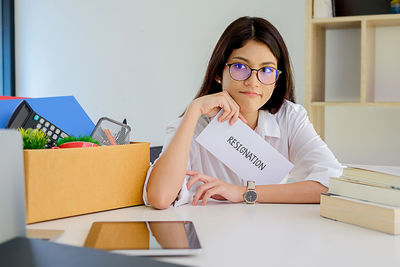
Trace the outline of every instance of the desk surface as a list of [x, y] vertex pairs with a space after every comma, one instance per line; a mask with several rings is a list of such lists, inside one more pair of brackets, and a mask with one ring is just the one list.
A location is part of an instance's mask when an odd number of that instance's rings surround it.
[[154, 257], [158, 260], [194, 266], [333, 266], [400, 266], [400, 236], [395, 236], [319, 217], [319, 205], [257, 204], [253, 205], [235, 204], [220, 202], [211, 202], [206, 206], [194, 206], [188, 205], [161, 211], [141, 206], [97, 213], [29, 225], [29, 229], [62, 229], [66, 232], [58, 238], [56, 242], [78, 246], [82, 246], [93, 221], [162, 220], [190, 220], [194, 222], [203, 250], [202, 255], [179, 257]]

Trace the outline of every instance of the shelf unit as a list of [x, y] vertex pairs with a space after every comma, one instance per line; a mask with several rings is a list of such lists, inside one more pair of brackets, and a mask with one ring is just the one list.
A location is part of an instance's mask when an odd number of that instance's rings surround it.
[[[304, 104], [309, 113], [310, 119], [319, 135], [323, 138], [325, 137], [325, 108], [331, 106], [358, 107], [400, 107], [400, 102], [374, 102], [375, 84], [374, 62], [375, 54], [375, 33], [377, 27], [396, 26], [400, 26], [400, 14], [371, 15], [325, 18], [313, 18], [313, 0], [306, 0], [306, 31], [305, 86], [305, 97]], [[326, 29], [360, 29], [361, 34], [360, 55], [360, 98], [358, 102], [327, 102], [325, 99], [325, 66], [326, 34]]]

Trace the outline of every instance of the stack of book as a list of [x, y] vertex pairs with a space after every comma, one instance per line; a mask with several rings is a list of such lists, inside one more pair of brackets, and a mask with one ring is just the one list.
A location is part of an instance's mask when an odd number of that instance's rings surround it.
[[338, 178], [330, 178], [329, 189], [329, 193], [321, 195], [320, 214], [323, 217], [353, 224], [392, 234], [400, 234], [400, 167], [392, 167], [384, 169], [380, 169], [371, 165], [368, 169], [362, 168], [349, 167], [344, 169], [342, 177]]

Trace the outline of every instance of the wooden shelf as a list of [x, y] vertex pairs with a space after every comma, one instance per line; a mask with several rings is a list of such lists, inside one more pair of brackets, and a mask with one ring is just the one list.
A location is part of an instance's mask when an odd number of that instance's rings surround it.
[[336, 29], [355, 28], [360, 28], [361, 24], [361, 20], [360, 19], [356, 19], [352, 17], [335, 17], [333, 18], [320, 18], [312, 19], [311, 22], [312, 25], [322, 27], [328, 29]]
[[364, 21], [370, 23], [374, 26], [396, 26], [400, 25], [400, 14], [386, 14], [382, 15], [377, 15], [355, 16], [336, 17], [328, 18], [312, 18], [311, 23], [315, 25], [323, 26], [327, 28], [344, 28], [348, 27], [350, 28], [355, 26], [360, 25], [360, 23]]
[[[305, 91], [305, 98], [304, 102], [309, 114], [310, 119], [320, 136], [324, 139], [325, 129], [325, 111], [326, 107], [334, 107], [338, 106], [349, 107], [400, 107], [400, 102], [387, 102], [374, 102], [375, 94], [375, 65], [376, 27], [400, 26], [400, 14], [367, 15], [363, 16], [352, 16], [325, 18], [313, 18], [313, 0], [306, 0], [306, 30]], [[361, 41], [359, 45], [360, 57], [360, 74], [359, 101], [325, 102], [326, 56], [326, 32], [330, 29], [359, 29]]]
[[400, 107], [400, 102], [323, 102], [317, 101], [319, 102], [311, 102], [311, 106], [314, 107], [326, 107], [330, 106], [359, 107]]
[[340, 17], [326, 18], [315, 18], [311, 19], [311, 24], [314, 26], [321, 27], [327, 29], [337, 29], [356, 28], [360, 28], [363, 23], [366, 23], [366, 25], [374, 27], [395, 26], [400, 26], [400, 14], [387, 14], [385, 15], [379, 15], [357, 16]]

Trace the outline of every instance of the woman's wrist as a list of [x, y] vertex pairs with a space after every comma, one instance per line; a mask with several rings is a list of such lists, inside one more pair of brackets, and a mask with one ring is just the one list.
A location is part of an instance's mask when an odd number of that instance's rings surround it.
[[245, 201], [244, 196], [247, 190], [247, 187], [245, 186], [239, 186], [239, 201], [237, 202], [243, 202]]
[[190, 117], [192, 117], [196, 119], [196, 122], [199, 119], [202, 114], [201, 113], [200, 109], [197, 104], [196, 99], [190, 103], [190, 104], [185, 113], [185, 116]]

